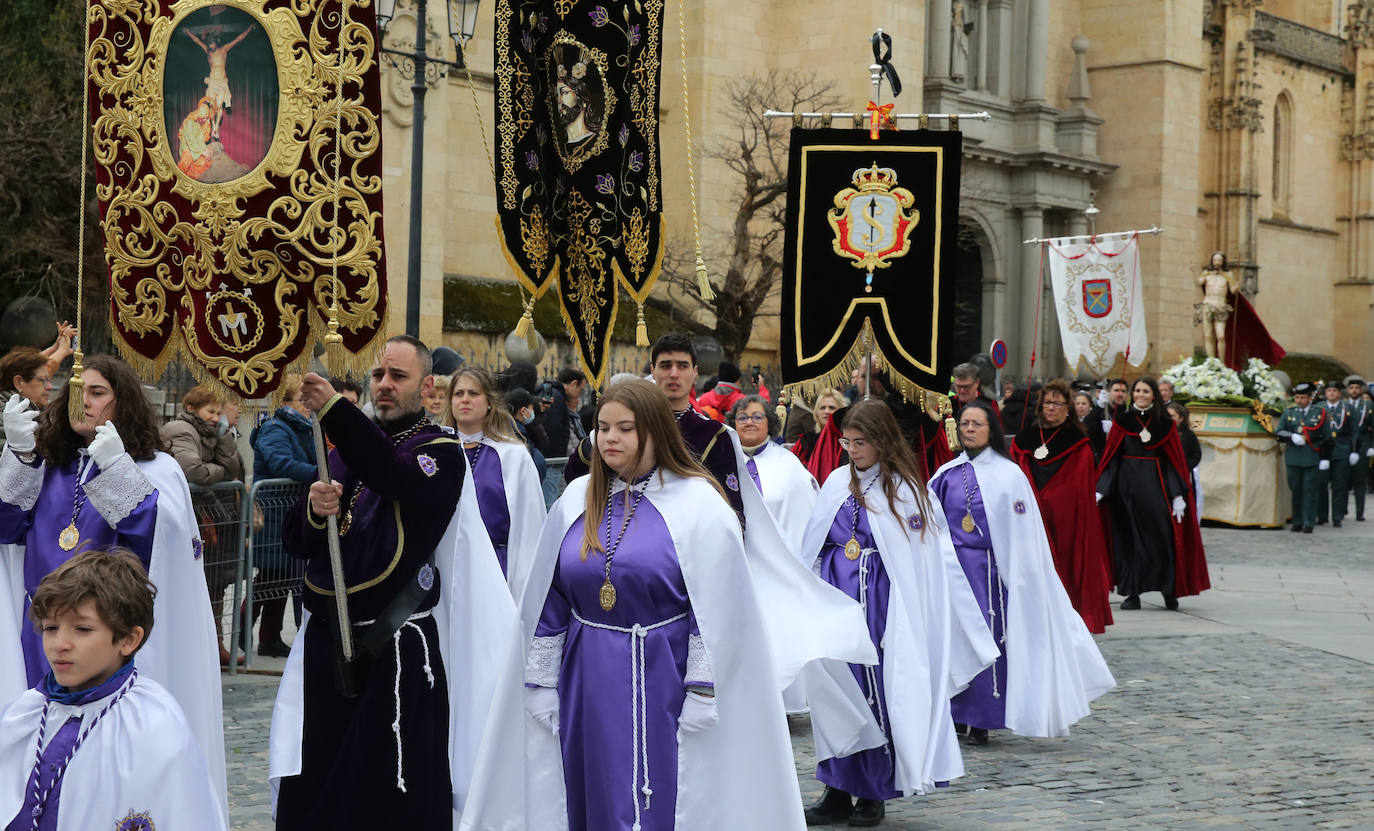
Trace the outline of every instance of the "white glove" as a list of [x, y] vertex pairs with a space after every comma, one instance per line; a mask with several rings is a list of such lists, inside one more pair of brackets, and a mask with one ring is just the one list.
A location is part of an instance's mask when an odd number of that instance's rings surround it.
[[557, 736], [559, 724], [559, 697], [556, 689], [547, 687], [525, 687], [524, 704], [527, 714], [537, 722], [544, 726]]
[[1358, 453], [1352, 452], [1349, 456], [1348, 460], [1350, 465], [1355, 465], [1359, 462], [1359, 457]]
[[1301, 433], [1294, 433], [1291, 437], [1292, 444], [1298, 447], [1302, 447], [1306, 445], [1306, 441]]
[[714, 726], [718, 721], [718, 712], [714, 696], [706, 696], [696, 692], [688, 691], [685, 698], [678, 724], [680, 730], [684, 732], [695, 732], [707, 729]]
[[1109, 399], [1109, 395], [1107, 390], [1103, 389], [1098, 391], [1097, 400], [1098, 407], [1105, 408]]
[[36, 447], [35, 437], [39, 412], [22, 394], [15, 393], [5, 405], [3, 421], [8, 446], [15, 452], [26, 453], [34, 451]]
[[1104, 435], [1109, 433], [1114, 423], [1110, 420], [1104, 420], [1102, 424]]
[[1366, 450], [1366, 457], [1374, 458], [1374, 447], [1372, 447]]
[[1172, 513], [1175, 521], [1181, 523], [1185, 512], [1186, 506], [1185, 499], [1181, 496], [1175, 496], [1172, 501]]
[[1319, 462], [1318, 469], [1322, 471], [1326, 471], [1330, 469], [1330, 460], [1320, 460]]
[[1095, 493], [1095, 502], [1100, 504], [1103, 498], [1103, 494], [1099, 493]]
[[102, 471], [107, 470], [121, 458], [126, 452], [123, 442], [113, 422], [108, 422], [95, 428], [96, 435], [87, 448], [92, 460]]

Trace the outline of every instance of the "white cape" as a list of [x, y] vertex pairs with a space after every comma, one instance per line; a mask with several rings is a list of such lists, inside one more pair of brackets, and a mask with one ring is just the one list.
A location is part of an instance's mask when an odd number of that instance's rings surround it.
[[[816, 480], [795, 455], [785, 448], [771, 443], [750, 458], [755, 462], [759, 477], [763, 500], [792, 552], [801, 559], [799, 554], [802, 538], [819, 490]], [[741, 467], [742, 479], [748, 472]]]
[[[522, 758], [502, 751], [504, 746], [523, 745], [523, 651], [517, 612], [478, 509], [472, 477], [468, 469], [455, 513], [434, 554], [442, 582], [441, 598], [434, 610], [449, 692], [449, 751], [454, 813], [453, 828], [475, 831], [518, 831], [525, 800]], [[269, 777], [272, 789], [273, 815], [281, 778], [299, 774], [302, 762], [304, 627], [310, 623], [308, 614], [292, 646], [274, 707], [270, 739]]]
[[[180, 707], [167, 691], [141, 671], [126, 695], [101, 718], [73, 757], [63, 780], [58, 809], [57, 831], [115, 830], [129, 815], [148, 814], [149, 824], [137, 827], [215, 831], [228, 829], [221, 783], [214, 782]], [[11, 703], [0, 718], [0, 815], [8, 823], [21, 809], [38, 747], [37, 733], [45, 702], [44, 695], [32, 689]], [[79, 709], [87, 721], [109, 702], [109, 696], [80, 707], [53, 704], [50, 712], [45, 741], [51, 740], [58, 728]]]
[[[1080, 615], [1074, 609], [1057, 573], [1033, 489], [1017, 464], [995, 452], [985, 451], [971, 461], [982, 495], [993, 546], [993, 556], [1006, 589], [1005, 652], [1007, 657], [1006, 726], [1019, 735], [1047, 737], [1068, 735], [1070, 726], [1090, 713], [1089, 703], [1117, 685]], [[965, 453], [940, 467], [932, 482], [970, 460]]]
[[[733, 510], [706, 481], [659, 472], [644, 493], [662, 517], [673, 540], [697, 624], [711, 659], [719, 723], [699, 732], [679, 733], [679, 769], [675, 827], [681, 831], [736, 828], [787, 831], [805, 827], [789, 735], [765, 630], [764, 609], [746, 557]], [[551, 584], [554, 568], [564, 537], [584, 511], [588, 476], [576, 479], [553, 506], [540, 538], [520, 606], [526, 644], [532, 639]], [[558, 740], [551, 732], [528, 719], [528, 793], [538, 796], [529, 800], [527, 826], [532, 831], [557, 831], [568, 828], [561, 752]]]
[[485, 437], [483, 443], [497, 452], [500, 460], [503, 484], [506, 492], [510, 526], [507, 549], [507, 580], [512, 598], [518, 598], [529, 570], [529, 561], [546, 516], [545, 503], [541, 481], [528, 448], [522, 443], [496, 441]]
[[[199, 534], [188, 485], [180, 466], [167, 454], [158, 452], [152, 460], [136, 463], [158, 493], [157, 515], [148, 577], [158, 590], [154, 607], [154, 625], [146, 644], [138, 651], [137, 664], [142, 677], [157, 681], [175, 698], [205, 756], [206, 766], [217, 787], [221, 805], [227, 806], [221, 679], [216, 636], [199, 546]], [[0, 579], [8, 574], [10, 586], [0, 585], [0, 611], [9, 623], [0, 621], [0, 666], [7, 701], [22, 691], [26, 679], [18, 631], [10, 626], [32, 625], [19, 618], [23, 611], [23, 545], [9, 545], [0, 557], [10, 565], [0, 565]]]
[[[898, 514], [894, 517], [880, 486], [870, 490], [868, 520], [890, 582], [885, 634], [884, 689], [895, 756], [895, 787], [904, 793], [924, 794], [937, 785], [963, 775], [964, 769], [950, 713], [949, 699], [992, 663], [999, 654], [957, 560], [939, 501], [931, 494], [931, 516], [920, 517], [914, 492], [905, 484], [899, 489]], [[818, 680], [825, 678], [863, 698], [849, 666], [832, 660], [808, 667], [803, 677], [809, 699], [818, 760], [848, 755], [859, 750], [882, 746], [886, 741], [866, 704], [860, 712], [817, 697]], [[824, 484], [802, 542], [811, 562], [819, 556], [836, 514], [850, 494], [851, 467], [847, 465], [834, 470]], [[878, 474], [876, 465], [864, 473], [864, 480]], [[924, 533], [910, 528], [911, 523], [924, 525]], [[853, 727], [862, 718], [861, 730]]]

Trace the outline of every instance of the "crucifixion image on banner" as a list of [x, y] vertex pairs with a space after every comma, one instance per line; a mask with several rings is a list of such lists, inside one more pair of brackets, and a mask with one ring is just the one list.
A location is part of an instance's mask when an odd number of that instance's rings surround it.
[[277, 70], [268, 38], [260, 25], [243, 10], [213, 4], [191, 13], [176, 29], [168, 46], [168, 69], [163, 97], [167, 125], [176, 125], [173, 150], [178, 168], [190, 178], [209, 184], [233, 181], [253, 170], [267, 154], [275, 130], [278, 98]]

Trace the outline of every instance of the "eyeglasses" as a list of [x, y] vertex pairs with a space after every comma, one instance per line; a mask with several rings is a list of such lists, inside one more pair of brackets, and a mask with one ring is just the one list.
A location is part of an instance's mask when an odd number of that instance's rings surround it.
[[954, 385], [954, 389], [961, 391], [970, 391], [977, 387], [977, 382], [960, 383], [957, 380]]
[[1053, 400], [1047, 400], [1042, 403], [1042, 407], [1048, 409], [1064, 408], [1067, 406], [1066, 402]]
[[869, 442], [865, 439], [857, 439], [841, 438], [838, 440], [841, 447], [846, 450], [855, 449], [862, 449], [868, 446]]
[[746, 414], [744, 415], [738, 415], [735, 419], [737, 423], [760, 423], [766, 421], [766, 414]]
[[50, 376], [35, 375], [27, 381], [32, 382], [36, 381], [41, 383], [46, 387], [52, 386], [52, 377]]
[[963, 420], [958, 423], [959, 429], [987, 428], [988, 426], [987, 422], [979, 421]]

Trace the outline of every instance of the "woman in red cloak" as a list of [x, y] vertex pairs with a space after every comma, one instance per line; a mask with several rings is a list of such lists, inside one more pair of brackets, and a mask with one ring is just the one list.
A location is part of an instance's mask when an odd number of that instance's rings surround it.
[[1112, 583], [1109, 549], [1094, 498], [1097, 476], [1092, 445], [1072, 403], [1072, 390], [1062, 378], [1047, 383], [1040, 392], [1033, 421], [1015, 436], [1010, 453], [1032, 484], [1044, 522], [1057, 572], [1073, 605], [1091, 633], [1101, 633], [1113, 622], [1108, 597]]
[[1156, 382], [1151, 378], [1139, 378], [1132, 387], [1131, 406], [1118, 408], [1112, 422], [1099, 468], [1098, 490], [1111, 539], [1117, 592], [1125, 596], [1121, 609], [1140, 609], [1140, 593], [1160, 591], [1167, 609], [1178, 609], [1178, 597], [1198, 594], [1210, 586], [1189, 472], [1177, 429], [1161, 403]]

